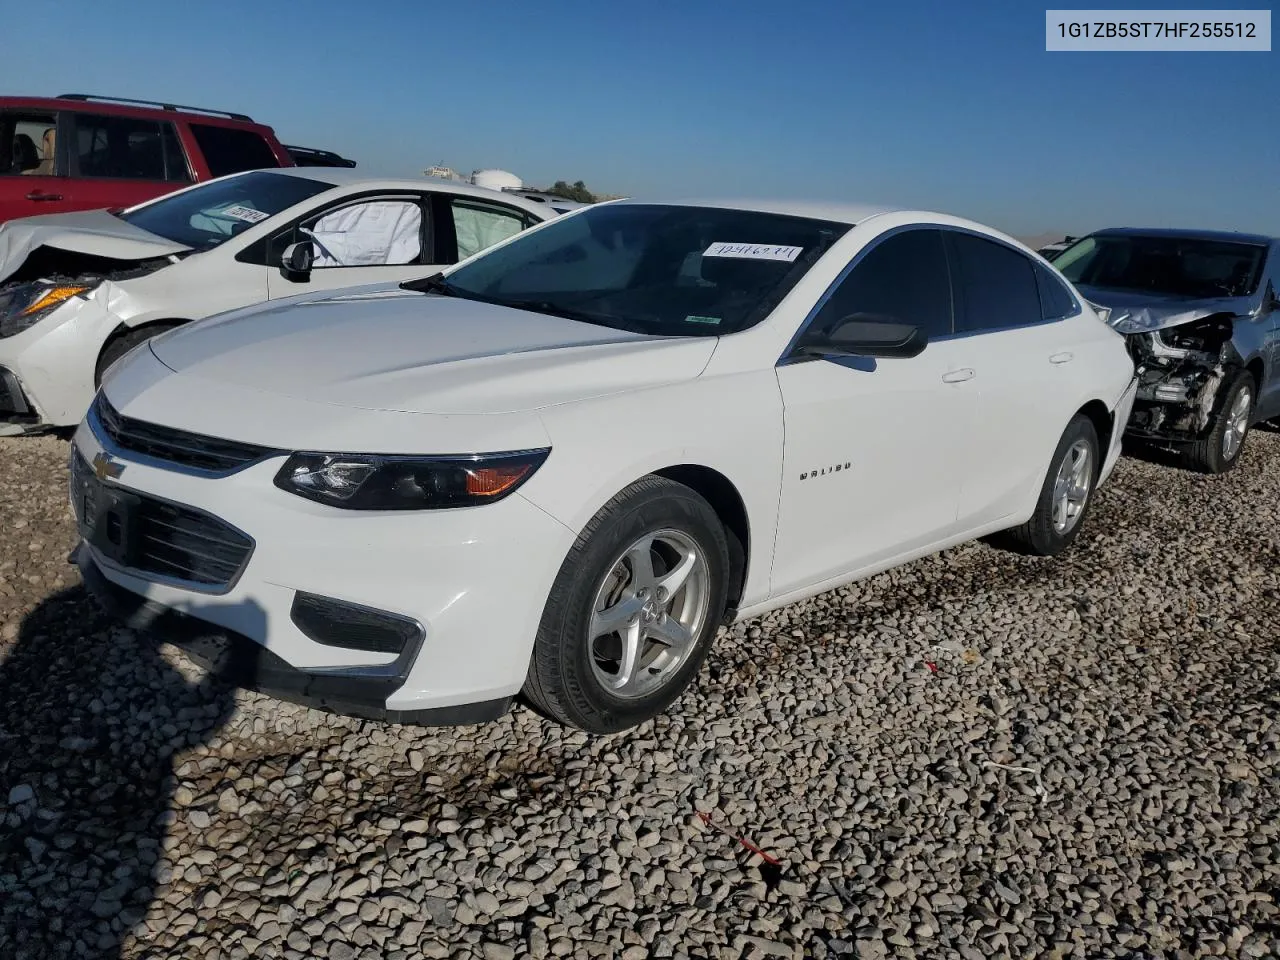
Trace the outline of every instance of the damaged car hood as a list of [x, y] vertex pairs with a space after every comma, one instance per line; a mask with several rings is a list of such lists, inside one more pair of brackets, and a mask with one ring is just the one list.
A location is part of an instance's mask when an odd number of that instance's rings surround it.
[[543, 407], [689, 380], [701, 374], [715, 348], [717, 337], [663, 338], [493, 304], [378, 286], [242, 309], [176, 330], [151, 341], [151, 350], [159, 361], [178, 374], [299, 399], [367, 409], [433, 414], [477, 414], [531, 411]]
[[1137, 334], [1175, 327], [1211, 316], [1224, 314], [1233, 316], [1247, 313], [1250, 306], [1249, 298], [1194, 298], [1178, 297], [1134, 291], [1124, 291], [1080, 285], [1077, 290], [1103, 317], [1108, 324], [1122, 334]]
[[34, 250], [43, 247], [119, 260], [142, 260], [186, 252], [191, 248], [136, 227], [104, 210], [97, 210], [31, 217], [10, 221], [0, 227], [0, 282], [16, 272]]

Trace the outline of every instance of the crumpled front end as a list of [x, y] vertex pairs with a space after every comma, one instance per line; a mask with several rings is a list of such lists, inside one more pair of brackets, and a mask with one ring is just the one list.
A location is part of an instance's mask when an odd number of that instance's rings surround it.
[[1127, 431], [1130, 435], [1164, 441], [1192, 441], [1202, 435], [1212, 424], [1221, 392], [1244, 363], [1233, 343], [1234, 314], [1218, 312], [1200, 315], [1176, 325], [1127, 333], [1127, 344], [1136, 366], [1138, 384], [1134, 407]]

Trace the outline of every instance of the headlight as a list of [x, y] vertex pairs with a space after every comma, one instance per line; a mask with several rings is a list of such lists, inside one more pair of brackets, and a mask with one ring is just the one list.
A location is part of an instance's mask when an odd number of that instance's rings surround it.
[[74, 297], [83, 296], [95, 288], [101, 281], [71, 284], [57, 284], [45, 281], [16, 284], [0, 295], [0, 338], [11, 337], [28, 329], [66, 301]]
[[382, 456], [300, 453], [291, 455], [274, 478], [276, 487], [323, 504], [354, 510], [417, 510], [472, 506], [500, 500], [521, 486], [547, 458], [550, 449], [544, 449], [450, 457]]

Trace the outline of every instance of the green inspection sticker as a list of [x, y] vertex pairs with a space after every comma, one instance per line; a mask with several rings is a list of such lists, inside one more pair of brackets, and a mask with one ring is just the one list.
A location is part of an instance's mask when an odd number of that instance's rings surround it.
[[713, 325], [719, 325], [721, 322], [721, 318], [695, 315], [687, 315], [684, 321], [688, 323], [693, 323]]

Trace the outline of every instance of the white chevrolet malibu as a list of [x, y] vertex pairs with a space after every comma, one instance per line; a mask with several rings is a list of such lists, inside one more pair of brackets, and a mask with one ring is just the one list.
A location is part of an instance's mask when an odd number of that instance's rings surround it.
[[324, 293], [236, 311], [155, 338], [111, 371], [73, 442], [72, 489], [82, 540], [75, 555], [87, 585], [133, 624], [150, 624], [249, 687], [348, 714], [430, 724], [481, 722], [504, 713], [517, 696], [554, 719], [598, 733], [622, 730], [662, 712], [695, 677], [718, 628], [997, 530], [1036, 554], [1057, 554], [1078, 535], [1096, 489], [1114, 465], [1133, 397], [1134, 368], [1123, 343], [1049, 264], [1006, 236], [952, 216], [841, 205], [623, 202], [595, 206], [540, 225], [455, 268], [417, 281]]

